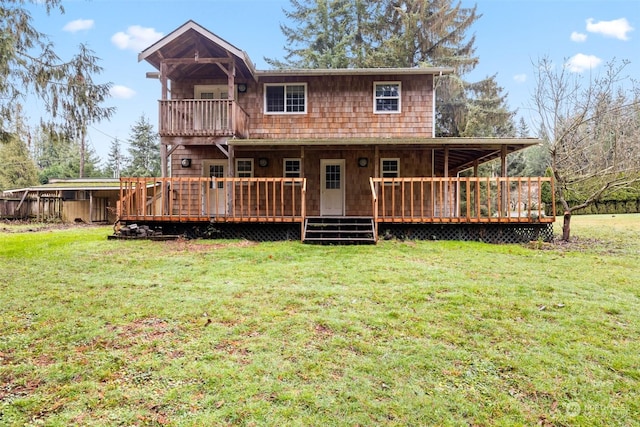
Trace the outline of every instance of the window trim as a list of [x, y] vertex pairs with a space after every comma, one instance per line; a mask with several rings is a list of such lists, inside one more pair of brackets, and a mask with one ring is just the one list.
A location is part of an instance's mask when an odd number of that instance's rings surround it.
[[[401, 81], [374, 81], [373, 86], [373, 114], [400, 114], [402, 111], [402, 86]], [[398, 97], [378, 97], [376, 94], [376, 90], [379, 85], [398, 85]], [[398, 99], [398, 110], [377, 110], [377, 99]]]
[[[238, 178], [253, 178], [254, 176], [255, 169], [254, 164], [254, 159], [252, 158], [236, 158], [235, 161], [235, 177]], [[239, 162], [242, 162], [245, 161], [249, 162], [251, 166], [250, 175], [251, 176], [239, 176], [239, 170], [238, 166]], [[243, 171], [244, 174], [247, 171]]]
[[[282, 163], [283, 171], [283, 178], [301, 178], [302, 176], [302, 159], [300, 158], [283, 158], [283, 165]], [[298, 162], [299, 167], [297, 172], [297, 176], [287, 176], [287, 174], [286, 165], [287, 161], [294, 161]], [[290, 185], [293, 183], [287, 182], [285, 182], [285, 185]], [[295, 185], [301, 185], [300, 181], [295, 183]], [[293, 172], [288, 172], [291, 173]]]
[[[288, 115], [303, 114], [307, 114], [308, 108], [308, 84], [305, 82], [297, 82], [295, 83], [265, 83], [263, 90], [263, 111], [265, 115]], [[287, 86], [304, 86], [304, 111], [289, 112], [285, 110], [287, 107], [286, 102]], [[285, 95], [284, 111], [267, 111], [267, 87], [284, 87]]]
[[[400, 172], [400, 158], [380, 158], [380, 177], [383, 178], [399, 178], [401, 177]], [[396, 173], [395, 177], [388, 177], [390, 176], [384, 177], [385, 173], [383, 165], [385, 161], [392, 161], [396, 163], [397, 169], [395, 172]], [[385, 185], [391, 185], [393, 184], [389, 182], [385, 182]], [[394, 184], [399, 185], [399, 181]]]

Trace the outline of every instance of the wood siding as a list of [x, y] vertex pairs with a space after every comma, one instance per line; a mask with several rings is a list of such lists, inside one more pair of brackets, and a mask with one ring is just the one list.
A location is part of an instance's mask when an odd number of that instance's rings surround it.
[[[365, 138], [414, 138], [419, 137], [430, 138], [433, 134], [433, 75], [390, 75], [386, 76], [356, 75], [352, 76], [317, 76], [278, 78], [273, 77], [263, 78], [259, 81], [235, 82], [247, 84], [247, 92], [237, 94], [237, 104], [247, 116], [246, 128], [249, 138], [262, 139], [308, 139]], [[266, 83], [305, 83], [307, 87], [307, 113], [291, 114], [264, 114], [264, 88]], [[374, 82], [401, 82], [401, 113], [374, 114]], [[210, 85], [227, 83], [226, 81], [198, 79], [174, 82], [172, 86], [172, 100], [193, 99], [195, 85]], [[163, 143], [171, 145], [171, 139], [165, 137]], [[161, 111], [160, 117], [167, 115]]]

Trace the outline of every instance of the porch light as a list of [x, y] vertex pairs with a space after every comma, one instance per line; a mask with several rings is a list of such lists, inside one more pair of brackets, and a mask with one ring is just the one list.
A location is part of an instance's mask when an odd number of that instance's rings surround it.
[[191, 159], [189, 158], [185, 158], [181, 159], [181, 165], [183, 168], [187, 168], [191, 167]]
[[268, 159], [266, 158], [259, 158], [258, 163], [260, 167], [264, 167], [268, 166]]
[[243, 83], [241, 83], [237, 86], [239, 94], [240, 93], [245, 93], [247, 90], [247, 85]]
[[358, 166], [361, 167], [367, 167], [368, 165], [368, 158], [366, 157], [362, 157], [358, 158]]

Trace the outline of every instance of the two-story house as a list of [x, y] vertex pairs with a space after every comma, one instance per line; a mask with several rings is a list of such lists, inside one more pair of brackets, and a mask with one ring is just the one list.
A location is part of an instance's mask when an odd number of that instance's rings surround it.
[[477, 168], [479, 164], [500, 157], [504, 167], [507, 154], [538, 143], [537, 139], [435, 138], [435, 96], [437, 76], [452, 73], [453, 69], [437, 67], [401, 68], [256, 70], [246, 53], [191, 20], [140, 53], [139, 57], [157, 69], [147, 76], [160, 79], [159, 128], [163, 177], [153, 178], [123, 178], [119, 214], [120, 221], [176, 227], [213, 224], [225, 236], [250, 235], [258, 239], [282, 236], [294, 237], [307, 241], [375, 241], [381, 233], [400, 233], [418, 238], [457, 238], [472, 239], [510, 234], [509, 240], [550, 237], [553, 215], [544, 216], [540, 190], [549, 178], [459, 177], [460, 171]]

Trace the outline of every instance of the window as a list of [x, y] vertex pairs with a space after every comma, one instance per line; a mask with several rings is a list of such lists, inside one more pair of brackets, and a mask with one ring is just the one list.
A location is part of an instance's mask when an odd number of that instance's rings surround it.
[[285, 157], [283, 167], [283, 176], [286, 178], [299, 178], [301, 175], [301, 159], [286, 159]]
[[277, 114], [280, 113], [286, 114], [291, 113], [306, 113], [306, 94], [307, 88], [306, 84], [285, 84], [281, 85], [271, 84], [265, 85], [265, 113]]
[[236, 159], [236, 177], [243, 178], [249, 178], [253, 177], [253, 159]]
[[374, 113], [400, 113], [401, 97], [401, 86], [400, 82], [376, 82], [374, 85]]
[[381, 177], [386, 178], [396, 178], [400, 177], [400, 170], [399, 159], [395, 158], [381, 158]]

